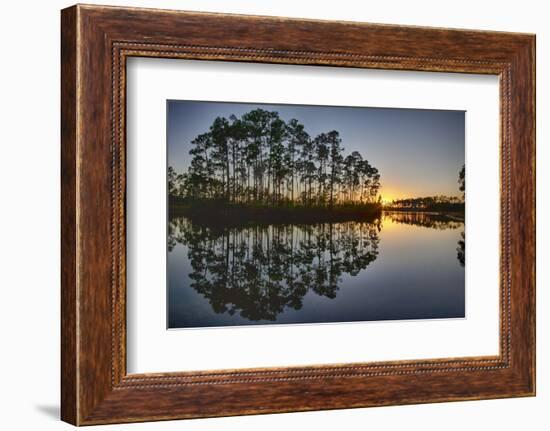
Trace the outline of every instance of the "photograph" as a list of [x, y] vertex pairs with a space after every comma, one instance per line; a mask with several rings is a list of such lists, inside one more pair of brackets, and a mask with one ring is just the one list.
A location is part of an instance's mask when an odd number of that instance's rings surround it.
[[277, 324], [304, 324], [465, 318], [465, 111], [416, 109], [167, 100], [167, 325], [168, 329]]

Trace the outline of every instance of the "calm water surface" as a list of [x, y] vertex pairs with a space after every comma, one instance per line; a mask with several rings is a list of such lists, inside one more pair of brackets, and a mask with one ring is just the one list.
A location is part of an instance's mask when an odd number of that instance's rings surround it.
[[444, 216], [416, 213], [383, 213], [381, 220], [371, 223], [358, 221], [294, 225], [253, 225], [225, 227], [201, 226], [184, 217], [172, 218], [169, 224], [168, 248], [168, 328], [210, 327], [240, 325], [281, 324], [465, 317], [464, 223]]

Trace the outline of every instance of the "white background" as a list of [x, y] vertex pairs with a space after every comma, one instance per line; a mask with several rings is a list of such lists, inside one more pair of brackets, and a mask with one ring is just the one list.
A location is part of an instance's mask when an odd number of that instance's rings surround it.
[[[499, 219], [499, 81], [497, 76], [464, 74], [369, 70], [345, 68], [211, 62], [167, 59], [135, 58], [128, 62], [127, 173], [128, 177], [127, 226], [128, 372], [132, 373], [339, 363], [474, 356], [497, 356], [499, 347], [499, 224], [494, 222]], [[175, 330], [166, 331], [166, 110], [166, 99], [245, 101], [342, 106], [364, 106], [439, 109], [466, 111], [466, 147], [467, 183], [471, 184], [466, 205], [466, 318], [302, 325], [273, 325]], [[196, 85], [208, 81], [208, 86]]]
[[[59, 9], [71, 4], [64, 1], [4, 2], [0, 18], [3, 54], [0, 69], [0, 152], [0, 177], [2, 206], [0, 229], [0, 284], [1, 288], [0, 311], [2, 334], [0, 397], [1, 406], [0, 427], [11, 430], [39, 429], [44, 430], [71, 429], [57, 420], [59, 405], [59, 51]], [[352, 429], [469, 430], [487, 427], [500, 430], [547, 429], [550, 421], [549, 324], [550, 297], [545, 291], [548, 286], [550, 273], [548, 269], [550, 232], [546, 221], [550, 216], [550, 170], [542, 168], [550, 163], [550, 151], [547, 144], [550, 131], [547, 120], [550, 116], [549, 71], [550, 30], [544, 1], [470, 1], [452, 2], [428, 1], [360, 2], [352, 0], [329, 1], [267, 0], [254, 2], [231, 0], [164, 1], [140, 0], [112, 2], [105, 0], [101, 3], [139, 6], [330, 19], [354, 20], [386, 23], [531, 32], [537, 32], [537, 57], [538, 219], [537, 321], [538, 329], [538, 397], [531, 398], [288, 414], [100, 427], [95, 429], [198, 430], [316, 429], [321, 430]]]

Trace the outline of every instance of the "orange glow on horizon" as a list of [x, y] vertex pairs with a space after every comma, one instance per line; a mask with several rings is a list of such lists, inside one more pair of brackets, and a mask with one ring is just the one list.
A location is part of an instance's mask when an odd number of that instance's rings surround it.
[[[391, 190], [390, 191], [386, 190], [381, 190], [380, 194], [382, 203], [383, 205], [387, 205], [392, 203], [393, 201], [398, 200], [416, 198], [422, 198], [432, 196], [432, 195], [424, 193], [404, 192], [397, 191]], [[446, 195], [452, 197], [460, 197], [459, 193], [452, 195]]]

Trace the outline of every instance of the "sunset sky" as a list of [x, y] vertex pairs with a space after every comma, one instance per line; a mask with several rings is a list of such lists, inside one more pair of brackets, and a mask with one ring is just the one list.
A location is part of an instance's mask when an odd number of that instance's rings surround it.
[[345, 156], [356, 150], [374, 166], [380, 170], [382, 187], [380, 193], [385, 201], [401, 198], [439, 195], [460, 196], [457, 180], [459, 172], [465, 160], [465, 111], [459, 111], [318, 106], [184, 101], [167, 101], [167, 124], [168, 164], [181, 173], [186, 172], [191, 159], [189, 155], [190, 143], [198, 134], [206, 132], [217, 116], [241, 115], [256, 108], [277, 111], [282, 119], [286, 121], [295, 118], [304, 124], [306, 131], [313, 137], [320, 133], [336, 130], [340, 133]]

